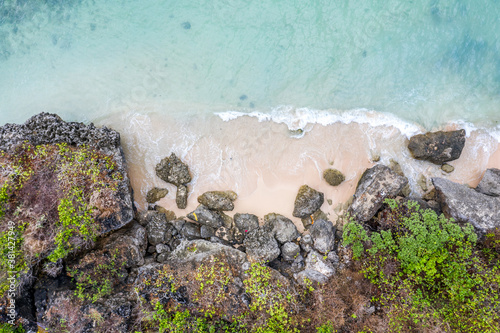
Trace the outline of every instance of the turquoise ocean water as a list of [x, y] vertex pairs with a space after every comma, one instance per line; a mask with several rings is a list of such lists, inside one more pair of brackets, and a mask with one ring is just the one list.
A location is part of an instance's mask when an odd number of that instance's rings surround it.
[[450, 121], [467, 121], [481, 126], [496, 127], [500, 120], [500, 3], [493, 0], [476, 2], [452, 0], [406, 1], [247, 1], [240, 0], [174, 1], [146, 0], [140, 1], [80, 0], [0, 0], [0, 122], [22, 122], [31, 115], [40, 111], [57, 112], [71, 120], [92, 121], [113, 112], [115, 105], [126, 102], [160, 104], [162, 112], [184, 114], [232, 111], [269, 113], [281, 106], [340, 113], [352, 110], [365, 109], [392, 114], [403, 120], [433, 128]]
[[[421, 175], [446, 177], [438, 167], [412, 160], [405, 145], [409, 135], [427, 130], [458, 126], [466, 127], [471, 139], [451, 178], [458, 181], [477, 183], [497, 148], [500, 135], [500, 1], [427, 0], [423, 1], [239, 0], [140, 0], [0, 0], [0, 123], [23, 122], [32, 115], [42, 111], [59, 113], [65, 120], [91, 122], [120, 130], [135, 193], [145, 194], [152, 185], [160, 186], [154, 172], [154, 164], [173, 151], [189, 163], [194, 176], [191, 194], [210, 189], [233, 189], [256, 200], [261, 197], [262, 211], [274, 209], [273, 198], [288, 195], [287, 202], [292, 202], [295, 191], [302, 183], [315, 184], [337, 203], [351, 196], [360, 174], [369, 164], [370, 154], [381, 154], [383, 164], [397, 158], [410, 180], [413, 190], [419, 191], [415, 181]], [[348, 180], [338, 189], [322, 188], [321, 171], [330, 166], [343, 170]], [[176, 191], [172, 188], [168, 198], [173, 199]]]

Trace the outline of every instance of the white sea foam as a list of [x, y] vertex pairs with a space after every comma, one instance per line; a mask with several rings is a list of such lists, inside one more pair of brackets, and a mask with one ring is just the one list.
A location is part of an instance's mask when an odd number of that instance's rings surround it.
[[407, 122], [389, 113], [383, 113], [367, 109], [359, 109], [344, 111], [335, 110], [331, 109], [327, 110], [320, 110], [305, 108], [296, 108], [292, 106], [279, 106], [268, 113], [257, 111], [247, 113], [239, 111], [229, 111], [215, 113], [224, 121], [228, 121], [245, 116], [257, 118], [260, 122], [265, 121], [271, 121], [286, 124], [291, 131], [301, 130], [308, 131], [307, 125], [314, 124], [319, 124], [325, 126], [330, 124], [339, 123], [347, 124], [352, 123], [368, 124], [373, 127], [386, 126], [396, 127], [401, 133], [407, 137], [423, 132], [425, 130], [421, 126]]

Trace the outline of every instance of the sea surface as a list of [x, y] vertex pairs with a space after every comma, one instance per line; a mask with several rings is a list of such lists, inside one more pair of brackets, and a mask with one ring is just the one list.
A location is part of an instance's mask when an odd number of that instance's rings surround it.
[[[154, 164], [173, 151], [189, 163], [194, 176], [190, 191], [193, 196], [207, 189], [238, 189], [242, 208], [259, 214], [278, 206], [285, 213], [289, 207], [277, 201], [293, 200], [298, 185], [305, 182], [315, 184], [333, 200], [332, 211], [352, 194], [360, 173], [372, 163], [374, 155], [380, 155], [382, 163], [398, 160], [409, 177], [414, 193], [422, 192], [414, 179], [436, 175], [471, 184], [477, 182], [487, 166], [495, 166], [500, 132], [500, 0], [486, 0], [478, 2], [452, 0], [406, 1], [201, 0], [197, 1], [120, 0], [0, 0], [0, 123], [21, 122], [41, 111], [56, 113], [66, 120], [104, 125], [120, 130], [138, 206], [144, 207], [143, 196], [151, 186], [167, 186], [154, 175]], [[408, 136], [428, 130], [466, 128], [469, 138], [464, 154], [455, 164], [456, 171], [450, 175], [443, 174], [438, 167], [412, 160], [406, 148]], [[327, 167], [339, 168], [347, 175], [346, 183], [335, 189], [326, 187], [320, 173]], [[161, 204], [171, 207], [176, 188]]]

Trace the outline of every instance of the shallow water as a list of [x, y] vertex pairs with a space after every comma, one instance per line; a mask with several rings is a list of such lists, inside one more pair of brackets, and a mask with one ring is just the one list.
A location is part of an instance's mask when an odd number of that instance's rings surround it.
[[[440, 175], [438, 168], [411, 159], [405, 146], [408, 136], [431, 129], [466, 127], [469, 137], [466, 150], [449, 177], [460, 182], [476, 183], [486, 166], [499, 166], [497, 155], [500, 128], [500, 1], [488, 1], [472, 4], [457, 0], [412, 2], [394, 1], [355, 3], [328, 1], [200, 1], [0, 0], [0, 122], [23, 122], [31, 115], [43, 111], [59, 113], [65, 120], [91, 122], [120, 130], [130, 167], [138, 205], [144, 207], [142, 196], [154, 184], [164, 186], [154, 175], [154, 163], [174, 151], [189, 162], [195, 175], [190, 205], [195, 205], [194, 197], [204, 189], [231, 188], [240, 192], [240, 209], [261, 213], [274, 209], [288, 215], [297, 187], [304, 182], [320, 187], [333, 198], [333, 206], [346, 200], [352, 193], [359, 174], [370, 164], [370, 154], [380, 153], [385, 164], [392, 158], [400, 161], [411, 178], [417, 179], [419, 174]], [[327, 187], [321, 180], [320, 172], [331, 164], [347, 175], [347, 182], [336, 189]]]

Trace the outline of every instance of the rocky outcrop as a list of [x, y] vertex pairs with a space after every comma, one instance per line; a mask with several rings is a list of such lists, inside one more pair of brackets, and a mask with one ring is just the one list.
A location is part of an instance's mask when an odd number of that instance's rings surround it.
[[295, 240], [299, 235], [296, 227], [291, 220], [279, 214], [272, 213], [264, 216], [264, 227], [275, 237], [277, 241], [281, 244]]
[[379, 164], [364, 172], [359, 181], [354, 195], [354, 199], [349, 209], [350, 214], [360, 221], [366, 222], [372, 218], [382, 206], [385, 199], [392, 196], [395, 196], [404, 188], [408, 181], [405, 177], [399, 175], [386, 166]]
[[[0, 181], [2, 189], [6, 190], [0, 204], [0, 235], [6, 235], [8, 226], [14, 228], [16, 236], [21, 242], [16, 245], [16, 267], [7, 268], [6, 251], [0, 259], [0, 283], [2, 291], [7, 282], [7, 271], [12, 271], [19, 290], [31, 291], [38, 274], [49, 277], [58, 276], [64, 269], [64, 262], [70, 258], [84, 255], [96, 247], [96, 241], [108, 234], [126, 226], [133, 221], [135, 210], [119, 133], [105, 127], [97, 128], [92, 124], [87, 125], [74, 122], [65, 122], [56, 114], [41, 113], [32, 117], [22, 125], [10, 124], [0, 127]], [[137, 246], [131, 244], [130, 251], [134, 253], [134, 262], [140, 262]], [[33, 296], [27, 297], [21, 296], [31, 301]], [[5, 308], [0, 310], [1, 315]]]
[[324, 201], [324, 194], [311, 188], [306, 185], [301, 186], [295, 199], [293, 215], [295, 217], [304, 218], [309, 216], [315, 212], [320, 208]]
[[491, 169], [487, 169], [485, 173], [480, 182], [476, 188], [477, 191], [484, 194], [495, 197], [500, 197], [500, 169], [492, 168]]
[[333, 169], [328, 169], [323, 172], [323, 177], [327, 183], [331, 185], [332, 186], [337, 186], [341, 184], [345, 179], [345, 177], [339, 170]]
[[431, 132], [424, 134], [416, 135], [411, 138], [408, 147], [411, 153], [415, 159], [427, 160], [433, 163], [440, 165], [446, 162], [455, 160], [459, 158], [464, 147], [465, 143], [465, 130], [461, 130], [446, 132], [441, 131], [435, 132]]
[[248, 261], [253, 262], [262, 262], [271, 261], [275, 259], [280, 255], [280, 251], [278, 243], [272, 234], [265, 227], [260, 227], [247, 233], [244, 243], [246, 250]]
[[441, 205], [442, 210], [447, 217], [453, 218], [458, 222], [466, 222], [470, 223], [475, 227], [476, 231], [479, 235], [483, 235], [492, 229], [500, 227], [500, 198], [487, 195], [479, 192], [464, 185], [461, 185], [442, 178], [431, 178], [435, 187], [438, 201]]
[[165, 214], [155, 211], [150, 210], [141, 215], [141, 224], [145, 226], [147, 231], [148, 239], [149, 244], [155, 246], [165, 241], [165, 233], [167, 229], [167, 225], [168, 223]]
[[321, 219], [316, 221], [309, 229], [310, 234], [314, 242], [313, 246], [315, 250], [321, 253], [325, 254], [333, 250], [335, 242], [335, 234], [336, 230], [332, 222], [325, 220]]
[[133, 321], [131, 314], [135, 302], [132, 289], [125, 283], [129, 277], [129, 270], [144, 265], [144, 257], [146, 250], [146, 233], [145, 228], [136, 223], [132, 223], [110, 236], [99, 241], [97, 249], [68, 264], [67, 275], [61, 273], [54, 277], [42, 276], [35, 285], [34, 302], [38, 326], [42, 327], [52, 332], [62, 332], [69, 329], [73, 332], [79, 332], [109, 330], [116, 332], [131, 332]]
[[233, 211], [234, 207], [233, 201], [237, 199], [237, 194], [232, 191], [210, 191], [204, 193], [198, 197], [198, 202], [203, 205], [212, 210], [229, 211]]
[[167, 189], [155, 187], [153, 189], [149, 190], [146, 196], [146, 201], [149, 203], [154, 203], [166, 196], [168, 193], [168, 189]]

